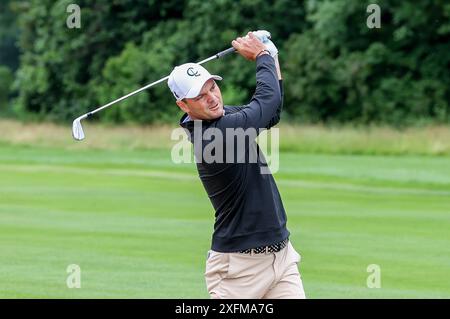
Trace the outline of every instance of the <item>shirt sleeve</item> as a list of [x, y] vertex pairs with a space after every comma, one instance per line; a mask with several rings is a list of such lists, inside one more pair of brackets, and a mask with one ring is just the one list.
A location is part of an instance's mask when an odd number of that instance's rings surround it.
[[[276, 113], [269, 122], [269, 125], [265, 129], [269, 129], [279, 123], [281, 117], [281, 113], [284, 101], [284, 96], [283, 81], [279, 79], [279, 84], [281, 96], [281, 102], [276, 112]], [[244, 106], [228, 106], [227, 109], [227, 113], [230, 114], [238, 112], [242, 110], [248, 106], [246, 105], [242, 105]]]
[[260, 55], [256, 61], [256, 81], [257, 83], [255, 91], [250, 103], [245, 107], [243, 107], [238, 111], [224, 116], [217, 121], [215, 126], [220, 129], [233, 128], [241, 128], [245, 130], [249, 128], [261, 129], [269, 127], [274, 122], [278, 122], [274, 118], [279, 120], [279, 113], [281, 110], [282, 98], [280, 86], [276, 71], [275, 63], [273, 59], [270, 55]]
[[281, 113], [284, 101], [284, 96], [283, 81], [281, 80], [279, 80], [279, 84], [281, 97], [281, 102], [276, 112], [276, 113], [269, 122], [269, 125], [265, 128], [268, 129], [269, 129], [279, 123], [281, 115]]

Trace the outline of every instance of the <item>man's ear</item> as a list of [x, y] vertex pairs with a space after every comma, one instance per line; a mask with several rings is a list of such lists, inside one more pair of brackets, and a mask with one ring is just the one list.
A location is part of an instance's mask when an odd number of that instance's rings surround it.
[[189, 108], [187, 104], [183, 101], [182, 100], [180, 101], [176, 101], [176, 103], [183, 112], [187, 113], [189, 112]]

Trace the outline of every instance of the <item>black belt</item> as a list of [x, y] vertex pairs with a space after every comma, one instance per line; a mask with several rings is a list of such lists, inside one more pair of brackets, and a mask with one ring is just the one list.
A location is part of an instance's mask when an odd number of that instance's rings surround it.
[[265, 254], [277, 252], [281, 251], [282, 249], [286, 247], [290, 239], [286, 239], [278, 243], [271, 245], [263, 246], [255, 248], [248, 249], [239, 251], [239, 253], [248, 254]]

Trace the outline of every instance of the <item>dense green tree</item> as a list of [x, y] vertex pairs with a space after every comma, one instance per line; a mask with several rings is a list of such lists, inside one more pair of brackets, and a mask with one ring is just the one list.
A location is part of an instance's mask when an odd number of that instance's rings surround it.
[[[274, 41], [279, 48], [286, 92], [284, 114], [293, 120], [308, 122], [342, 122], [406, 124], [421, 122], [448, 122], [450, 118], [450, 7], [445, 0], [420, 0], [413, 2], [382, 0], [377, 2], [381, 10], [381, 28], [370, 29], [366, 24], [368, 5], [373, 1], [332, 0], [272, 0], [217, 0], [213, 1], [191, 0], [158, 1], [154, 0], [120, 0], [76, 1], [81, 8], [81, 29], [69, 29], [66, 25], [68, 0], [23, 0], [14, 2], [20, 4], [20, 10], [13, 10], [0, 16], [17, 21], [10, 13], [19, 12], [20, 37], [19, 46], [22, 53], [14, 87], [18, 95], [14, 105], [18, 115], [33, 114], [41, 118], [66, 121], [149, 83], [168, 74], [175, 65], [200, 60], [230, 46], [231, 40], [251, 30], [264, 29], [271, 31]], [[150, 123], [158, 121], [175, 121], [179, 112], [166, 85], [160, 85], [133, 97], [104, 112], [100, 118], [105, 121]], [[207, 69], [224, 77], [221, 88], [227, 104], [245, 103], [252, 95], [255, 82], [254, 65], [239, 58], [230, 56], [221, 61], [209, 62]]]
[[297, 118], [305, 121], [374, 122], [399, 125], [433, 121], [446, 122], [450, 119], [450, 30], [449, 25], [450, 6], [441, 0], [427, 1], [403, 2], [386, 0], [377, 2], [381, 9], [381, 29], [369, 29], [366, 24], [366, 8], [369, 2], [337, 1], [309, 1], [307, 16], [311, 26], [305, 33], [293, 35], [285, 48], [286, 54], [286, 81], [287, 87], [286, 110]]
[[19, 50], [16, 42], [18, 41], [19, 34], [19, 30], [18, 26], [16, 22], [17, 17], [17, 13], [14, 9], [18, 10], [17, 6], [21, 5], [19, 1], [4, 0], [0, 2], [0, 65], [5, 65], [13, 71], [17, 69], [19, 62]]
[[96, 107], [99, 102], [96, 86], [100, 81], [108, 59], [120, 54], [128, 42], [139, 44], [145, 31], [153, 29], [165, 16], [179, 16], [183, 6], [183, 1], [170, 1], [166, 2], [141, 0], [137, 1], [125, 0], [115, 1], [101, 0], [93, 2], [89, 1], [78, 1], [81, 11], [81, 28], [68, 28], [65, 21], [70, 14], [65, 11], [71, 0], [47, 1], [30, 0], [27, 9], [20, 17], [22, 32], [20, 45], [23, 51], [21, 65], [17, 77], [17, 89], [19, 90], [18, 111], [23, 113], [30, 111], [45, 117], [58, 120], [68, 120], [81, 113]]

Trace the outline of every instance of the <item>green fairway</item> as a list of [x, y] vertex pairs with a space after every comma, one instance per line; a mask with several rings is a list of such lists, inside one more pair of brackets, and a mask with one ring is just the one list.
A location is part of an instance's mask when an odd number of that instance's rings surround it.
[[[172, 164], [169, 150], [131, 150], [122, 152], [111, 150], [68, 150], [0, 144], [0, 298], [208, 298], [203, 277], [206, 254], [210, 244], [214, 212], [197, 175], [194, 164]], [[307, 298], [450, 298], [450, 157], [404, 155], [391, 156], [306, 154], [282, 153], [280, 157], [280, 170], [275, 176], [288, 216], [288, 226], [293, 244], [302, 255], [300, 268]], [[367, 265], [378, 264], [381, 269], [381, 289], [369, 289], [366, 285]], [[68, 289], [66, 267], [74, 263], [81, 267], [81, 289]]]

